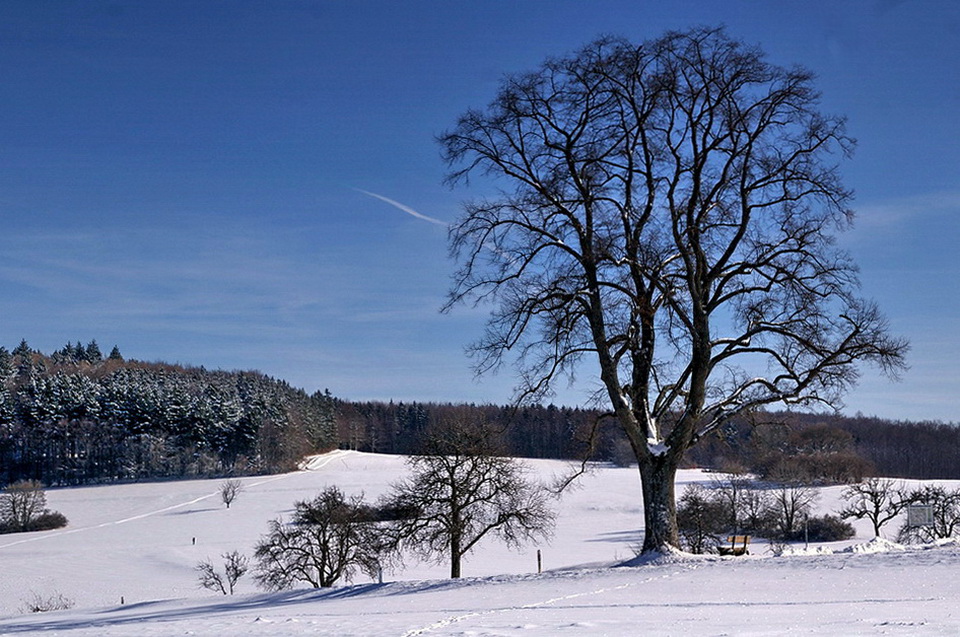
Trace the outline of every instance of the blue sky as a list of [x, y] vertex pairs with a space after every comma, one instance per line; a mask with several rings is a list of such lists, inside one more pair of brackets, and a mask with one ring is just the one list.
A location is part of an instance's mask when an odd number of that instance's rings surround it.
[[[895, 332], [911, 340], [910, 370], [893, 385], [868, 368], [844, 410], [891, 418], [960, 422], [960, 319], [958, 247], [960, 231], [960, 3], [949, 1], [659, 1], [309, 2], [65, 2], [7, 1], [0, 5], [0, 142], [0, 206], [4, 239], [0, 257], [0, 343], [12, 349], [22, 338], [47, 353], [70, 341], [96, 339], [105, 351], [116, 344], [127, 357], [231, 369], [257, 369], [311, 391], [328, 387], [337, 396], [354, 399], [507, 402], [514, 382], [510, 369], [475, 381], [462, 348], [481, 333], [484, 313], [470, 308], [439, 314], [454, 266], [447, 255], [444, 222], [455, 220], [460, 202], [483, 191], [483, 184], [451, 191], [441, 184], [444, 169], [434, 139], [466, 109], [488, 103], [504, 73], [532, 69], [548, 56], [569, 52], [601, 34], [618, 33], [638, 41], [688, 26], [725, 24], [731, 35], [761, 46], [775, 63], [805, 65], [817, 74], [825, 112], [845, 114], [859, 143], [856, 155], [842, 167], [847, 184], [857, 191], [858, 226], [842, 239], [861, 265], [864, 295], [879, 301]], [[593, 385], [586, 373], [578, 387], [560, 388], [557, 403], [579, 404]]]

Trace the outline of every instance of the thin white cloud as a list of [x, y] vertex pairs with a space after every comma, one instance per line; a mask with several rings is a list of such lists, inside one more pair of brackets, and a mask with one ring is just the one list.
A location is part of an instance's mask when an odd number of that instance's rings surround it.
[[940, 214], [948, 213], [952, 215], [960, 206], [960, 191], [941, 191], [925, 194], [898, 198], [856, 206], [858, 227], [871, 228], [897, 227], [905, 223], [910, 223], [919, 218]]
[[419, 219], [445, 227], [448, 227], [448, 223], [432, 217], [423, 214], [417, 211], [412, 208], [387, 197], [371, 192], [362, 189], [354, 188], [356, 191], [382, 201], [391, 205], [406, 213]]

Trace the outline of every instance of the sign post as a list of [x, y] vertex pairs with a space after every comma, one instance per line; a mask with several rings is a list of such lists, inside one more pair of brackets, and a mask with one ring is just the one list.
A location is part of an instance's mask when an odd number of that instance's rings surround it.
[[912, 528], [921, 527], [932, 527], [934, 524], [933, 513], [933, 509], [932, 505], [920, 504], [915, 504], [907, 506], [907, 526]]

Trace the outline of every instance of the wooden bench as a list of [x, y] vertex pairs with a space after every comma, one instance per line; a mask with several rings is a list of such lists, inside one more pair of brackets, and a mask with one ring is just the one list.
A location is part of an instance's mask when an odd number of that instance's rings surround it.
[[727, 537], [727, 541], [730, 542], [730, 546], [720, 546], [718, 549], [720, 555], [726, 555], [739, 556], [748, 554], [748, 547], [751, 537], [748, 535], [735, 535]]

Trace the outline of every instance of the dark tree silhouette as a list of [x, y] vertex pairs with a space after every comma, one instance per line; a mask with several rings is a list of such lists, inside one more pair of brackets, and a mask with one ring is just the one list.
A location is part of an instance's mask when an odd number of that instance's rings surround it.
[[229, 479], [220, 483], [218, 490], [221, 500], [225, 505], [229, 509], [234, 500], [235, 500], [244, 489], [243, 483], [236, 479]]
[[198, 563], [195, 568], [198, 573], [198, 583], [200, 587], [227, 595], [233, 595], [238, 581], [248, 570], [249, 561], [247, 557], [238, 551], [235, 550], [221, 554], [224, 564], [224, 574], [219, 573], [209, 559]]
[[528, 479], [523, 465], [515, 459], [498, 455], [487, 434], [476, 427], [457, 423], [428, 439], [424, 455], [410, 456], [407, 462], [412, 471], [411, 476], [397, 483], [381, 509], [407, 513], [394, 522], [393, 535], [424, 558], [450, 562], [450, 578], [460, 578], [462, 558], [487, 536], [496, 536], [509, 545], [517, 546], [528, 540], [549, 535], [553, 527], [554, 515], [548, 506], [548, 492]]
[[370, 574], [376, 574], [379, 567], [377, 533], [361, 496], [347, 498], [339, 488], [326, 487], [313, 501], [297, 503], [293, 523], [285, 523], [279, 519], [271, 521], [269, 533], [258, 542], [255, 551], [258, 569], [254, 579], [267, 590], [283, 590], [298, 582], [305, 582], [316, 588], [331, 587], [340, 579], [348, 579], [359, 569]]
[[515, 350], [521, 379], [518, 400], [538, 400], [587, 357], [597, 364], [603, 402], [628, 438], [641, 473], [645, 523], [644, 551], [663, 551], [679, 545], [673, 478], [686, 450], [739, 414], [768, 404], [834, 404], [858, 377], [857, 363], [867, 360], [893, 376], [902, 366], [907, 344], [889, 335], [884, 318], [873, 304], [859, 298], [855, 264], [835, 246], [834, 235], [852, 223], [851, 194], [842, 184], [834, 157], [853, 148], [842, 118], [821, 114], [811, 72], [769, 64], [760, 51], [728, 37], [722, 30], [699, 28], [638, 44], [616, 38], [603, 38], [568, 56], [549, 60], [533, 72], [509, 76], [488, 108], [468, 111], [439, 141], [452, 170], [447, 180], [454, 185], [477, 173], [491, 176], [500, 188], [498, 195], [469, 203], [451, 233], [451, 249], [461, 262], [448, 307], [467, 301], [492, 301], [495, 308], [485, 334], [474, 348], [478, 373], [497, 367]]
[[847, 503], [838, 514], [843, 519], [867, 519], [871, 522], [876, 537], [881, 537], [881, 530], [884, 525], [901, 514], [910, 505], [910, 500], [902, 483], [898, 484], [892, 480], [873, 477], [848, 486], [841, 494], [841, 498]]

